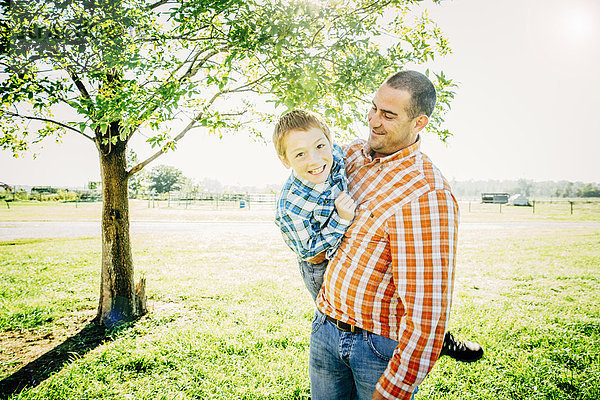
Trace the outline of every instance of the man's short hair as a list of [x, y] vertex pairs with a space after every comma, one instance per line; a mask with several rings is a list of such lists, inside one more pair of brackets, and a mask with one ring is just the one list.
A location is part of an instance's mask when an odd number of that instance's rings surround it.
[[303, 110], [298, 109], [287, 112], [280, 117], [275, 127], [273, 135], [273, 142], [278, 155], [285, 157], [285, 151], [284, 138], [289, 132], [294, 130], [307, 131], [312, 128], [316, 128], [321, 130], [329, 141], [332, 144], [332, 140], [330, 130], [326, 123], [316, 114]]
[[410, 118], [415, 118], [421, 115], [431, 116], [435, 107], [436, 99], [436, 92], [433, 84], [428, 77], [423, 74], [416, 71], [408, 70], [403, 70], [388, 77], [385, 83], [395, 89], [408, 91], [411, 95], [411, 104], [406, 111]]

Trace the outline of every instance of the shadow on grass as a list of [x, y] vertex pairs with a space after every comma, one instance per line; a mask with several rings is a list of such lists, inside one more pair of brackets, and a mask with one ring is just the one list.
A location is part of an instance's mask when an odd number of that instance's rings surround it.
[[70, 337], [62, 343], [29, 363], [11, 375], [0, 381], [0, 399], [6, 399], [12, 395], [28, 388], [37, 386], [73, 359], [84, 355], [106, 341], [112, 340], [104, 326], [99, 325], [92, 321], [76, 334]]

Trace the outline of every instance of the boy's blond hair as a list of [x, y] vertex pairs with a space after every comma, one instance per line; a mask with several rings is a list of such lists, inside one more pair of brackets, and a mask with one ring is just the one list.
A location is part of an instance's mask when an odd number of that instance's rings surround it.
[[289, 132], [294, 130], [307, 131], [312, 128], [320, 129], [324, 134], [330, 143], [332, 143], [331, 133], [326, 123], [316, 114], [303, 110], [291, 110], [280, 117], [275, 127], [273, 135], [273, 142], [278, 155], [285, 158], [286, 154], [285, 143], [284, 139]]

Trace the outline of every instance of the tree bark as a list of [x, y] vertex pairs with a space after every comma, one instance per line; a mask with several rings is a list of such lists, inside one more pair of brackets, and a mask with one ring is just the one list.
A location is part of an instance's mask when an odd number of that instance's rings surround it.
[[126, 160], [126, 142], [119, 142], [115, 144], [97, 145], [100, 155], [101, 172], [103, 185], [102, 189], [103, 193], [102, 221], [101, 225], [102, 233], [102, 265], [100, 295], [97, 321], [112, 329], [123, 323], [133, 321], [146, 313], [145, 280], [140, 281], [136, 292], [131, 248], [129, 226], [128, 180]]

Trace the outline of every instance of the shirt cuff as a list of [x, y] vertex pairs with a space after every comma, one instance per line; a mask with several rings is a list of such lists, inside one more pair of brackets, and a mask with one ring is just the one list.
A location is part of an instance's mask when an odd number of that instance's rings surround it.
[[376, 389], [384, 398], [392, 400], [396, 399], [403, 400], [411, 400], [412, 396], [414, 392], [415, 388], [407, 385], [402, 385], [402, 388], [394, 385], [393, 383], [385, 378], [384, 374], [380, 379], [376, 386]]
[[352, 223], [354, 219], [355, 218], [353, 218], [349, 220], [342, 217], [338, 215], [340, 223], [344, 224], [348, 224], [345, 226], [349, 227]]
[[348, 220], [343, 218], [337, 214], [336, 214], [338, 222], [338, 223], [340, 226], [338, 230], [345, 232], [350, 225], [351, 225], [354, 220], [354, 216], [352, 219]]

